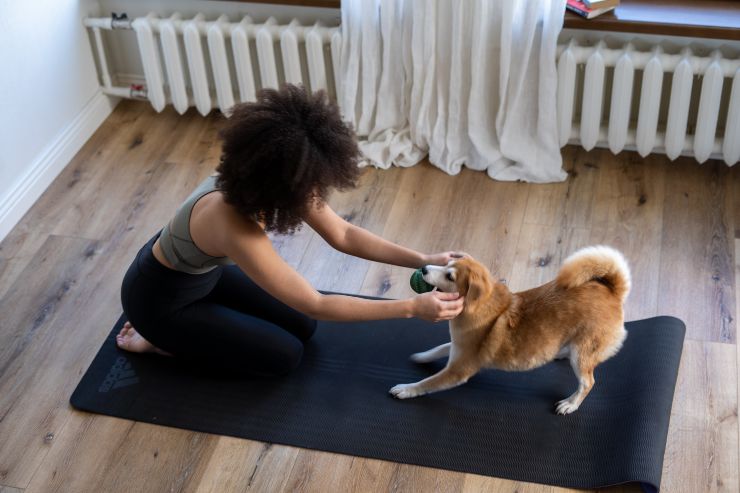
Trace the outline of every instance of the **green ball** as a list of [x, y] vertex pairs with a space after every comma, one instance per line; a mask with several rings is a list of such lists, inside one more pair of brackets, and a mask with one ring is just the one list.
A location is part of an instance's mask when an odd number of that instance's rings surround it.
[[434, 289], [434, 286], [428, 283], [423, 279], [423, 275], [421, 269], [417, 269], [419, 270], [414, 271], [410, 279], [410, 285], [413, 290], [417, 293], [423, 293], [431, 291]]

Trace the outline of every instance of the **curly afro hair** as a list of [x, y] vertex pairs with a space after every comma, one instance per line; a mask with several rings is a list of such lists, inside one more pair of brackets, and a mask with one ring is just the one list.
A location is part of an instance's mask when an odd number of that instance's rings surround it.
[[265, 89], [259, 91], [255, 102], [245, 103], [234, 106], [231, 116], [221, 134], [223, 145], [218, 172], [217, 187], [224, 193], [225, 201], [246, 217], [253, 217], [265, 222], [265, 230], [284, 234], [293, 232], [300, 228], [306, 211], [312, 203], [323, 204], [332, 189], [342, 190], [355, 187], [360, 171], [358, 165], [359, 152], [353, 129], [341, 119], [337, 105], [329, 100], [323, 91], [311, 93], [301, 86], [285, 84], [279, 90]]

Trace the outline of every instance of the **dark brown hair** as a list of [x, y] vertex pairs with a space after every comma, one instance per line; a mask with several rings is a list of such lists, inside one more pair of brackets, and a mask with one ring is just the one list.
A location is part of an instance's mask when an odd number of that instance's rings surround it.
[[256, 102], [237, 104], [221, 134], [223, 142], [217, 185], [224, 195], [225, 201], [246, 217], [253, 217], [265, 222], [267, 231], [290, 233], [300, 228], [303, 218], [310, 204], [314, 202], [323, 203], [332, 189], [347, 189], [355, 186], [359, 176], [358, 159], [359, 153], [353, 129], [341, 119], [337, 105], [329, 100], [323, 91], [311, 93], [301, 86], [285, 84], [279, 90], [265, 89], [258, 92]]

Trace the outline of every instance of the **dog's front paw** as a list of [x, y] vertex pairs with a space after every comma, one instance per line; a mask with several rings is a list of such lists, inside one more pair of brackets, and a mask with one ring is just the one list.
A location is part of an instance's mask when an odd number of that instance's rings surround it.
[[565, 399], [558, 402], [556, 406], [556, 412], [560, 415], [564, 415], [572, 413], [576, 411], [579, 407], [579, 405], [573, 402], [569, 399]]
[[422, 394], [418, 389], [415, 384], [399, 384], [390, 389], [389, 393], [395, 397], [399, 399], [403, 399], [412, 398]]

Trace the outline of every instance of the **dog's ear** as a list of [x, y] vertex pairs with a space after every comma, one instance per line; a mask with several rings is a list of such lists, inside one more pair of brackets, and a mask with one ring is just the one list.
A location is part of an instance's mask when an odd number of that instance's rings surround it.
[[467, 291], [465, 294], [465, 300], [469, 303], [475, 302], [483, 296], [490, 292], [491, 288], [490, 281], [484, 276], [472, 269], [468, 271], [467, 280]]

